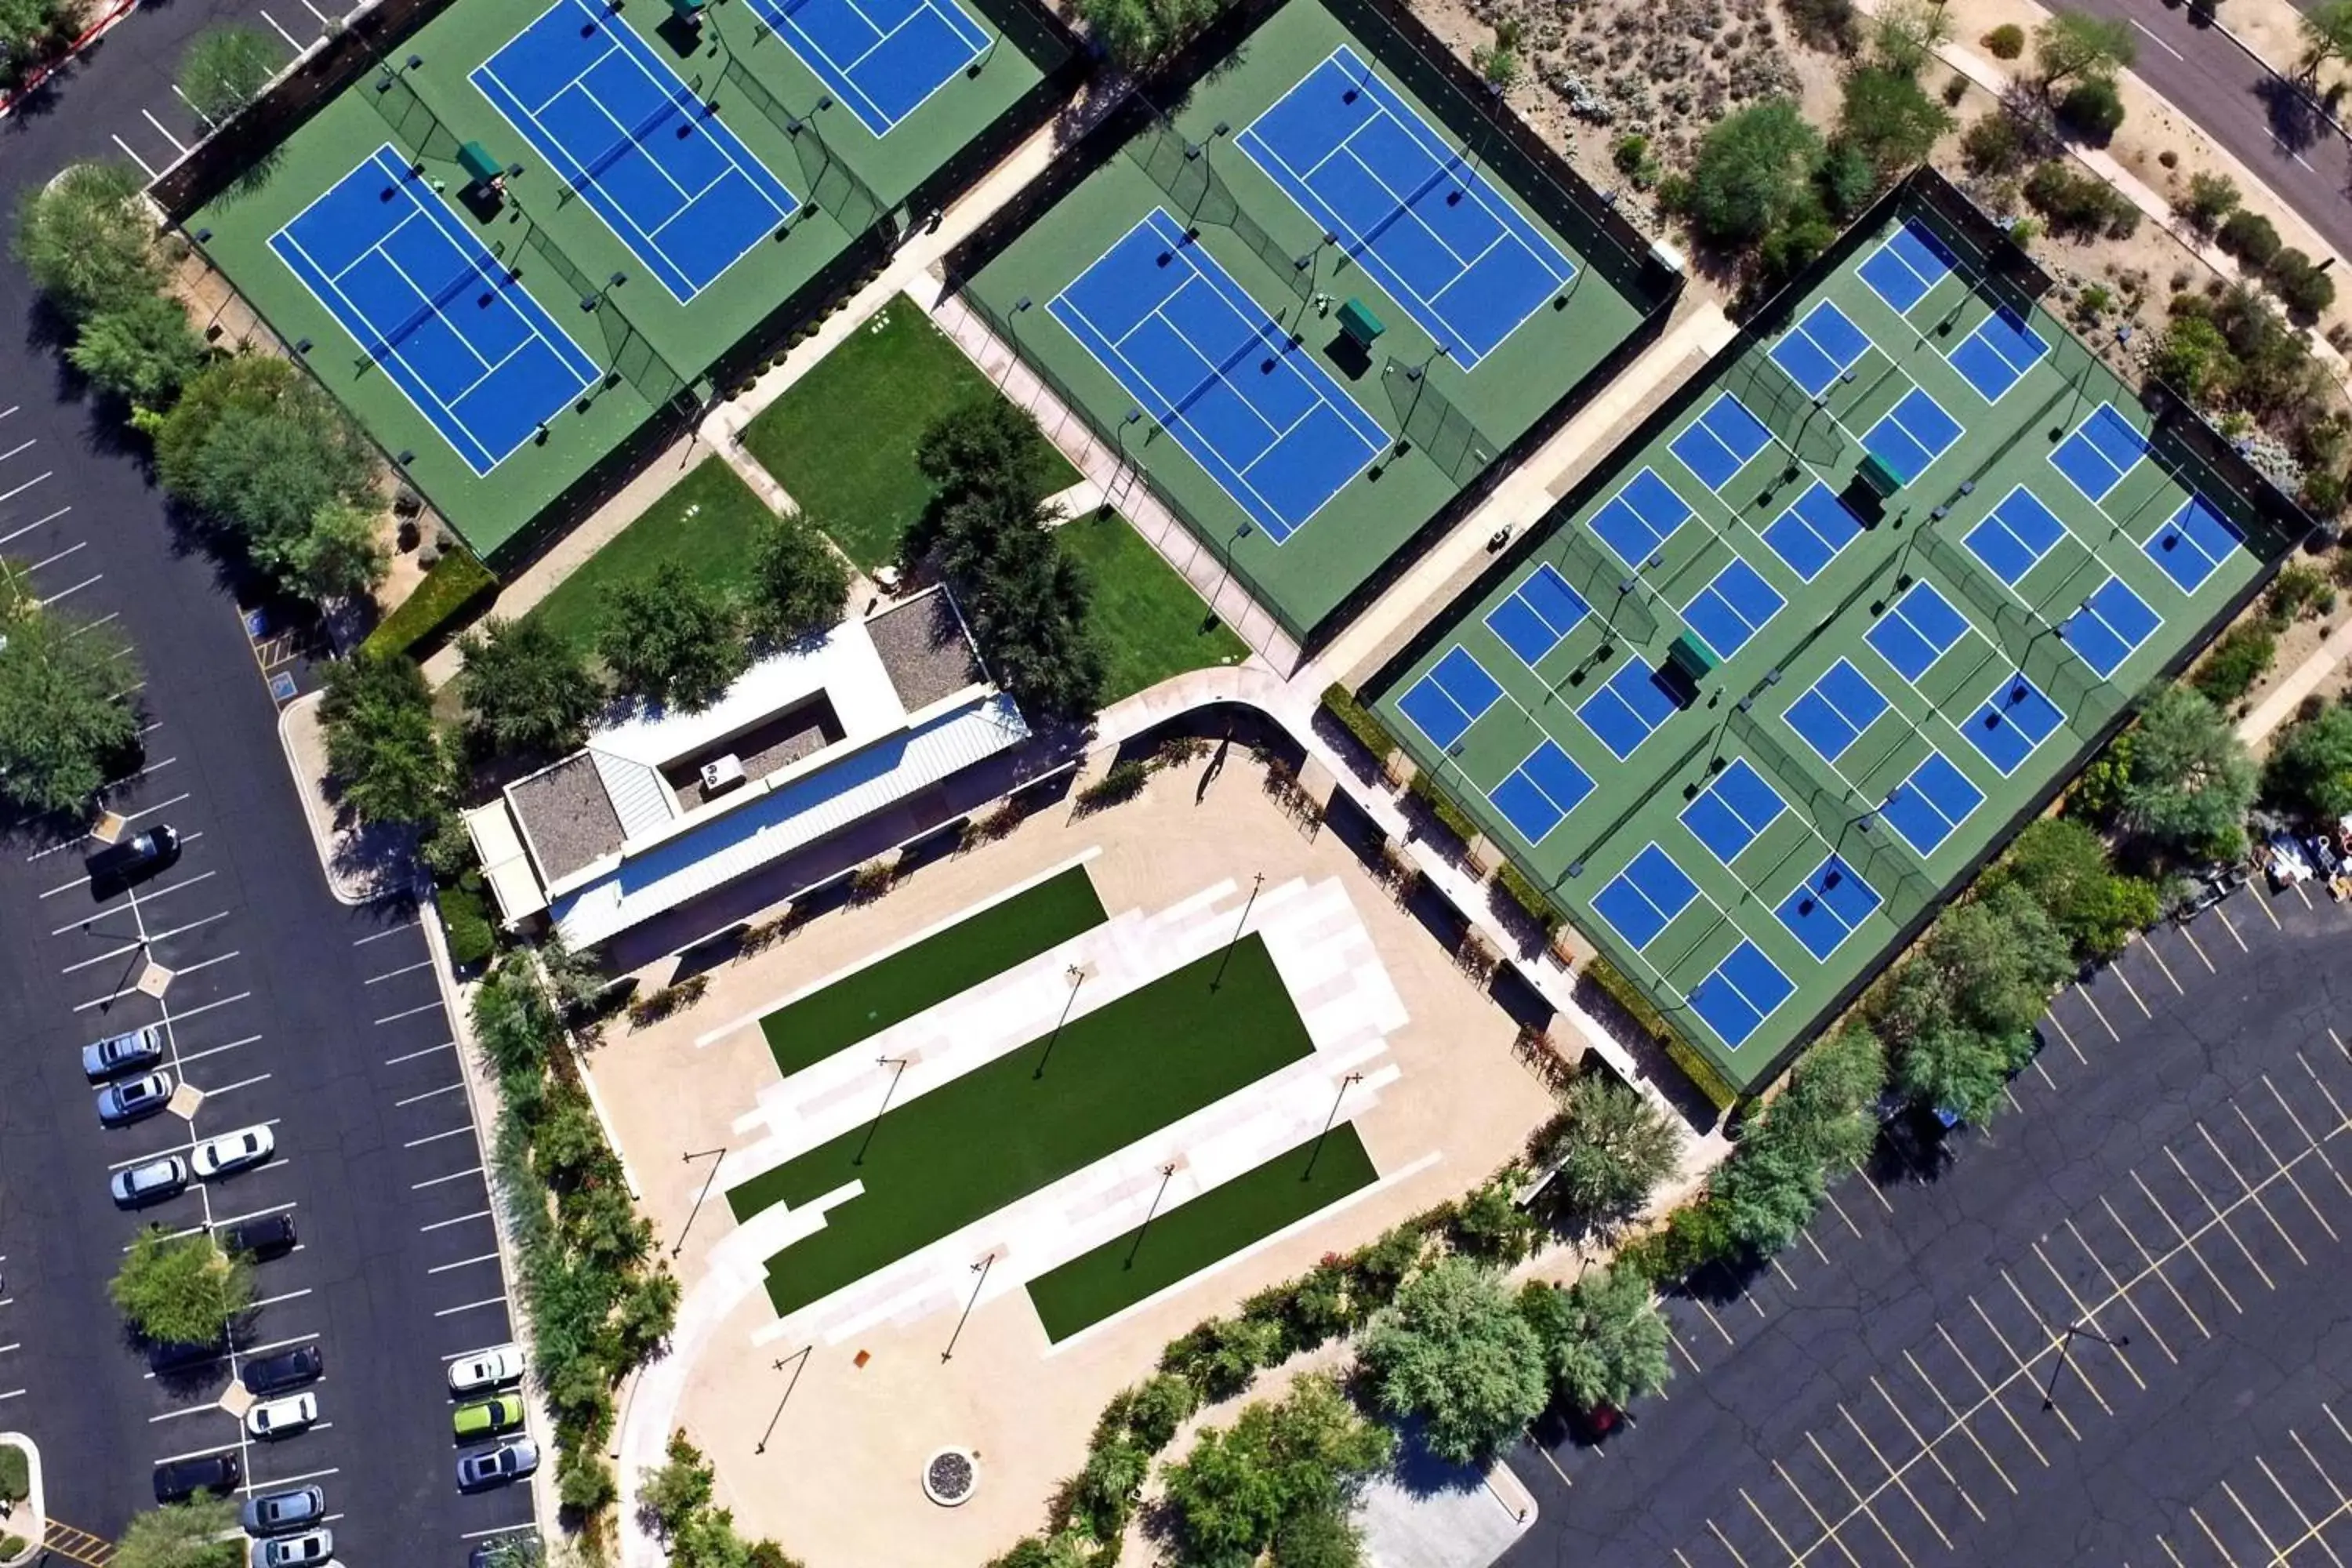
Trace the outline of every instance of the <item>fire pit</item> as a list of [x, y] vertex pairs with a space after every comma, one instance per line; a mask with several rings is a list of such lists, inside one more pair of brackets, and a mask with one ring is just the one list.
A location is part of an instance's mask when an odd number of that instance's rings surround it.
[[969, 1500], [977, 1487], [977, 1456], [970, 1450], [956, 1447], [940, 1449], [927, 1460], [923, 1474], [923, 1489], [930, 1500], [942, 1507], [957, 1507]]

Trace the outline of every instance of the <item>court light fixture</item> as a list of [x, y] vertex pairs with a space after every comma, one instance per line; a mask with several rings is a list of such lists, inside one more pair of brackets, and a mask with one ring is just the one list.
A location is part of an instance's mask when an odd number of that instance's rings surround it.
[[396, 454], [395, 460], [397, 465], [404, 468], [412, 464], [416, 455], [413, 449], [404, 449]]
[[1032, 297], [1024, 294], [1016, 300], [1012, 308], [1014, 314], [1025, 312], [1034, 307], [1034, 300]]
[[213, 237], [213, 231], [208, 227], [203, 227], [195, 230], [193, 236], [194, 241], [199, 245], [208, 244]]
[[314, 346], [312, 340], [307, 337], [298, 339], [294, 345], [294, 352], [299, 354], [307, 355]]

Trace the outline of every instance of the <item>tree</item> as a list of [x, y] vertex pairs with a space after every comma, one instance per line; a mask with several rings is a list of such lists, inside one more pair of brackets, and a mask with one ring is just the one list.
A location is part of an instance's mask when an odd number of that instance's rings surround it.
[[1028, 711], [1047, 718], [1078, 718], [1091, 712], [1099, 698], [1104, 668], [1102, 654], [1089, 624], [1092, 587], [1082, 565], [1066, 552], [1046, 525], [1050, 516], [1007, 485], [993, 482], [958, 496], [940, 509], [936, 534], [938, 560], [950, 579], [994, 679]]
[[250, 1264], [224, 1251], [207, 1232], [173, 1237], [151, 1229], [139, 1232], [109, 1286], [110, 1298], [137, 1331], [152, 1341], [178, 1345], [209, 1345], [219, 1340], [234, 1319], [251, 1306], [254, 1299]]
[[1781, 1141], [1828, 1172], [1857, 1165], [1869, 1152], [1877, 1135], [1876, 1106], [1888, 1077], [1885, 1049], [1874, 1034], [1858, 1023], [1850, 1022], [1807, 1049], [1791, 1071], [1781, 1094], [1767, 1107], [1764, 1117], [1768, 1139]]
[[1533, 1280], [1519, 1292], [1518, 1308], [1540, 1341], [1554, 1383], [1576, 1410], [1590, 1411], [1606, 1405], [1622, 1409], [1635, 1398], [1662, 1389], [1670, 1377], [1668, 1327], [1657, 1308], [1648, 1282], [1632, 1269], [1590, 1271], [1566, 1289]]
[[1032, 417], [1005, 399], [990, 393], [974, 396], [942, 416], [927, 429], [917, 447], [917, 465], [945, 501], [982, 493], [1010, 495], [1032, 508], [1047, 495], [1044, 475], [1051, 468], [1051, 454]]
[[368, 595], [389, 569], [389, 553], [382, 536], [378, 509], [338, 498], [325, 502], [312, 517], [307, 531], [285, 542], [283, 550], [271, 552], [261, 563], [278, 568], [278, 580], [317, 604], [357, 599]]
[[143, 181], [131, 170], [116, 163], [71, 165], [49, 184], [25, 196], [19, 208], [14, 249], [36, 286], [67, 318], [77, 321], [160, 289], [163, 273], [152, 245], [153, 221], [143, 203]]
[[71, 812], [85, 806], [106, 781], [108, 762], [126, 756], [137, 744], [139, 723], [127, 694], [140, 680], [127, 644], [110, 626], [77, 620], [59, 611], [45, 608], [21, 587], [21, 565], [0, 562], [0, 799], [36, 813]]
[[163, 295], [142, 293], [94, 311], [83, 320], [66, 357], [98, 390], [142, 407], [155, 408], [168, 405], [180, 387], [196, 374], [204, 360], [204, 345], [188, 323], [185, 312], [177, 300]]
[[2119, 953], [2132, 934], [2154, 923], [2159, 912], [2156, 889], [2143, 879], [2116, 875], [2096, 834], [2081, 823], [2066, 818], [2042, 818], [2027, 826], [1979, 886], [1987, 889], [2015, 885], [2032, 897], [2049, 915], [2080, 956], [2105, 961]]
[[438, 812], [450, 781], [447, 763], [433, 718], [431, 691], [416, 664], [404, 657], [371, 655], [363, 651], [327, 667], [320, 714], [326, 733], [330, 770], [341, 786], [341, 802], [364, 822], [405, 824], [429, 823]]
[[2226, 339], [2210, 319], [2195, 314], [2177, 314], [2170, 319], [2151, 366], [2157, 375], [2193, 401], [2202, 403], [2226, 398], [2237, 376], [2238, 368]]
[[2128, 23], [2063, 9], [2058, 10], [2034, 30], [2034, 45], [2043, 94], [2053, 95], [2062, 84], [2081, 79], [2111, 79], [2118, 69], [2129, 67], [2136, 58], [2136, 43]]
[[606, 608], [596, 647], [622, 691], [652, 702], [692, 711], [709, 707], [750, 664], [750, 652], [735, 609], [723, 595], [674, 561], [663, 563], [649, 579], [626, 581], [606, 590]]
[[606, 699], [604, 691], [582, 654], [539, 616], [517, 620], [491, 619], [457, 640], [462, 660], [456, 691], [466, 708], [468, 736], [481, 752], [534, 757], [557, 755], [576, 747]]
[[1171, 54], [1223, 10], [1224, 0], [1081, 0], [1080, 9], [1091, 29], [1118, 65], [1133, 71]]
[[1517, 1310], [1500, 1275], [1461, 1258], [1446, 1258], [1404, 1285], [1393, 1304], [1376, 1317], [1364, 1334], [1360, 1352], [1382, 1408], [1398, 1416], [1423, 1418], [1426, 1445], [1441, 1459], [1464, 1464], [1482, 1461], [1512, 1438], [1544, 1407], [1548, 1394], [1542, 1345]]
[[1654, 1187], [1675, 1168], [1682, 1141], [1678, 1131], [1649, 1100], [1604, 1073], [1589, 1072], [1570, 1081], [1559, 1094], [1559, 1117], [1543, 1152], [1544, 1163], [1557, 1168], [1547, 1191], [1563, 1214], [1580, 1223], [1605, 1224], [1627, 1218], [1646, 1204]]
[[754, 571], [746, 617], [751, 635], [768, 645], [787, 645], [825, 630], [840, 620], [850, 586], [850, 571], [820, 528], [798, 512], [763, 518], [757, 527], [752, 542]]
[[1774, 1129], [1769, 1112], [1760, 1123], [1742, 1139], [1729, 1160], [1717, 1169], [1708, 1184], [1706, 1206], [1733, 1248], [1768, 1257], [1791, 1242], [1819, 1208], [1827, 1188], [1823, 1166], [1794, 1138]]
[[1877, 64], [1885, 70], [1913, 79], [1933, 58], [1937, 48], [1952, 38], [1951, 26], [1943, 7], [1930, 0], [1891, 0], [1878, 8], [1874, 22], [1873, 47]]
[[665, 1535], [674, 1537], [691, 1517], [709, 1506], [715, 1492], [715, 1471], [682, 1427], [674, 1431], [667, 1444], [667, 1463], [644, 1471], [639, 1491], [640, 1506], [654, 1515]]
[[1873, 1011], [1894, 1052], [1896, 1086], [1915, 1102], [1979, 1121], [1990, 1115], [2006, 1076], [2031, 1059], [2033, 1026], [2055, 985], [2074, 970], [2067, 944], [2048, 914], [2021, 887], [2002, 886], [1944, 912], [1910, 958], [1895, 972]]
[[198, 35], [183, 56], [177, 80], [178, 89], [200, 115], [214, 122], [228, 120], [255, 100], [276, 74], [283, 58], [280, 45], [257, 28], [234, 25], [212, 27]]
[[1885, 68], [1864, 68], [1849, 73], [1844, 81], [1836, 140], [1864, 155], [1879, 179], [1890, 179], [1926, 161], [1937, 140], [1952, 127], [1952, 117], [1924, 90], [1908, 72]]
[[2055, 111], [2059, 122], [2083, 140], [2097, 146], [2106, 146], [2126, 118], [2126, 110], [2113, 79], [2094, 78], [2075, 82], [2060, 100]]
[[1313, 1510], [1294, 1513], [1285, 1518], [1276, 1527], [1270, 1543], [1269, 1568], [1360, 1568], [1363, 1562], [1361, 1532], [1350, 1518], [1337, 1511]]
[[[2225, 174], [2199, 172], [2190, 175], [2186, 196], [2179, 208], [2194, 230], [2201, 235], [2210, 236], [2225, 218], [2237, 209], [2242, 198], [2233, 181]], [[2352, 6], [2352, 0], [2342, 0], [2348, 6]]]
[[1183, 1461], [1162, 1468], [1164, 1493], [1187, 1561], [1201, 1563], [1250, 1563], [1264, 1552], [1286, 1521], [1306, 1513], [1343, 1514], [1365, 1480], [1388, 1466], [1394, 1447], [1391, 1434], [1359, 1416], [1330, 1376], [1311, 1374], [1302, 1378], [1281, 1404], [1255, 1403], [1245, 1407], [1230, 1429], [1205, 1428]]
[[2218, 247], [2257, 273], [2268, 268], [2284, 246], [2275, 227], [2264, 215], [2242, 208], [2231, 212], [2221, 224], [2215, 239]]
[[1713, 242], [1729, 245], [1754, 243], [1792, 216], [1811, 199], [1811, 183], [1824, 153], [1822, 139], [1791, 99], [1772, 99], [1730, 113], [1709, 128], [1702, 141], [1689, 179], [1686, 207], [1700, 236]]
[[2289, 726], [2276, 743], [2263, 770], [2263, 791], [2266, 798], [2315, 822], [2330, 825], [2352, 810], [2352, 709], [2339, 703], [2324, 709], [2315, 716]]
[[2255, 681], [2273, 665], [2276, 650], [2276, 634], [2266, 623], [2242, 622], [2227, 630], [2210, 648], [2189, 678], [2194, 688], [2217, 705], [2224, 705], [2242, 699]]
[[2304, 46], [2298, 64], [2307, 82], [2315, 82], [2321, 68], [2331, 60], [2352, 57], [2352, 0], [2319, 0], [2300, 14], [2298, 21]]
[[2294, 321], [2307, 322], [2314, 321], [2334, 302], [2336, 291], [2332, 277], [2302, 250], [2293, 247], [2282, 247], [2273, 258], [2265, 271], [2266, 279]]
[[1517, 20], [1506, 18], [1496, 23], [1492, 44], [1473, 47], [1472, 63], [1491, 93], [1499, 98], [1506, 95], [1519, 80], [1523, 69], [1521, 53], [1522, 26]]
[[109, 1562], [117, 1568], [244, 1568], [247, 1546], [238, 1527], [236, 1505], [226, 1500], [205, 1498], [162, 1507], [133, 1517]]

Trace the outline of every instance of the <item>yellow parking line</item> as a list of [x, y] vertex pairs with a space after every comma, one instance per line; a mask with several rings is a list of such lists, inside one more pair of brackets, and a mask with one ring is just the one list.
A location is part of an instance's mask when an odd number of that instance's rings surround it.
[[[1907, 1348], [1904, 1353], [1913, 1371], [1945, 1411], [1951, 1426], [1962, 1432], [1969, 1440], [1996, 1476], [2013, 1496], [2019, 1495], [2019, 1489], [1969, 1423], [1944, 1395], [1940, 1387], [1926, 1372], [1913, 1353]], [[1880, 1393], [1892, 1406], [1895, 1403], [1882, 1387]]]
[[1747, 1560], [1733, 1545], [1718, 1526], [1710, 1518], [1706, 1522], [1706, 1527], [1739, 1568], [1748, 1568]]
[[[2216, 905], [2214, 912], [2221, 922], [2237, 942], [2242, 952], [2251, 952], [2249, 948], [2222, 907]], [[2255, 895], [2256, 902], [2260, 901], [2259, 895]]]

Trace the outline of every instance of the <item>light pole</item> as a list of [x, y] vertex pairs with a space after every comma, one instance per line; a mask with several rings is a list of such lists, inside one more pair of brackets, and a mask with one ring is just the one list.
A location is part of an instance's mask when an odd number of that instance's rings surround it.
[[1218, 970], [1210, 988], [1213, 993], [1220, 988], [1233, 950], [1239, 941], [1255, 900], [1265, 879], [1264, 872], [1254, 873], [1253, 887], [1232, 937], [1222, 957]]
[[971, 1267], [971, 1271], [978, 1275], [973, 1290], [940, 1357], [942, 1364], [950, 1360], [962, 1329], [976, 1303], [997, 1253], [992, 1249]]
[[1207, 611], [1200, 630], [1205, 632], [1216, 624], [1219, 618], [1217, 601], [1229, 583], [1232, 572], [1233, 552], [1234, 545], [1252, 532], [1254, 525], [1246, 519], [1224, 542], [1223, 570], [1217, 590], [1210, 596]]
[[2075, 1323], [2068, 1323], [2059, 1337], [2058, 1356], [2045, 1387], [2042, 1408], [2045, 1411], [2055, 1410], [2054, 1394], [2060, 1375], [2069, 1365], [2072, 1340], [2079, 1335], [2119, 1352], [2131, 1342], [2128, 1333], [2111, 1338]]
[[1331, 1107], [1300, 1178], [1303, 1183], [1310, 1180], [1319, 1154], [1349, 1088], [1362, 1081], [1364, 1075], [1360, 1070], [1349, 1072], [1342, 1079]]
[[763, 1454], [786, 1404], [795, 1389], [814, 1348], [810, 1346], [798, 1352], [796, 1356], [779, 1359], [773, 1364], [775, 1370], [782, 1371], [788, 1362], [797, 1362], [792, 1378], [754, 1450], [755, 1454]]
[[723, 1158], [728, 1150], [723, 1146], [719, 1149], [683, 1153], [682, 1162], [689, 1163], [698, 1159], [716, 1156], [687, 1220], [670, 1254], [673, 1259], [680, 1255], [688, 1234], [715, 1180], [717, 1173], [723, 1163]]
[[911, 1064], [912, 1057], [881, 1057], [877, 1058], [877, 1065], [892, 1066], [895, 1069], [874, 1121], [869, 1124], [859, 1149], [853, 1160], [853, 1165], [861, 1165], [876, 1132], [907, 1067]]
[[1083, 964], [1072, 963], [1066, 967], [1066, 977], [1071, 984], [1061, 1013], [1033, 1072], [1033, 1081], [1042, 1079], [1048, 1061], [1068, 1016], [1087, 973]]
[[1131, 1270], [1145, 1235], [1170, 1183], [1178, 1167], [1177, 1163], [1171, 1162], [1160, 1167], [1161, 1181], [1142, 1223], [1139, 1227], [1135, 1240], [1123, 1264], [1123, 1268]]

